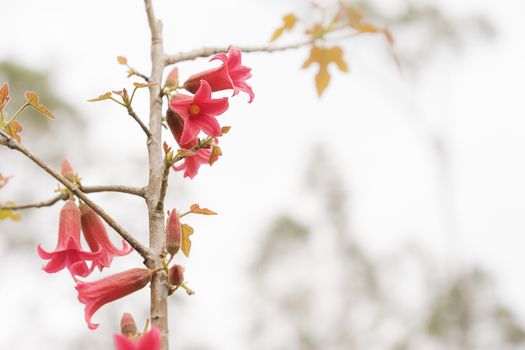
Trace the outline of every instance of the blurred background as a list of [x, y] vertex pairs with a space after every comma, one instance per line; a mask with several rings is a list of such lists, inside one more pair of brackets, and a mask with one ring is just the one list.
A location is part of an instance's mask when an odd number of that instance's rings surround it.
[[[382, 37], [367, 34], [342, 43], [351, 74], [332, 71], [332, 81], [321, 100], [316, 95], [313, 70], [300, 70], [309, 48], [272, 54], [260, 53], [243, 56], [243, 62], [252, 68], [255, 100], [250, 106], [245, 95], [235, 99], [222, 121], [233, 129], [220, 143], [224, 156], [211, 168], [204, 166], [194, 180], [182, 179], [180, 172], [171, 177], [166, 206], [183, 210], [194, 202], [218, 212], [218, 217], [187, 217], [195, 231], [191, 257], [178, 256], [176, 261], [186, 266], [185, 276], [196, 295], [189, 297], [178, 291], [170, 300], [170, 339], [173, 349], [367, 349], [521, 349], [525, 347], [525, 280], [522, 273], [525, 224], [525, 167], [521, 157], [525, 144], [523, 84], [525, 51], [522, 1], [371, 0], [351, 2], [378, 24], [388, 24], [395, 37], [402, 70], [397, 68]], [[89, 103], [85, 100], [133, 85], [115, 56], [122, 55], [139, 71], [149, 72], [149, 34], [142, 2], [120, 0], [87, 2], [22, 0], [3, 3], [0, 18], [0, 82], [9, 81], [13, 94], [7, 110], [12, 113], [20, 106], [24, 90], [35, 90], [58, 119], [50, 121], [31, 113], [23, 114], [23, 143], [55, 167], [66, 157], [83, 178], [83, 185], [116, 184], [143, 186], [147, 182], [146, 151], [142, 133], [121, 107], [110, 102]], [[0, 222], [0, 349], [110, 349], [122, 312], [131, 312], [142, 326], [148, 315], [148, 288], [104, 307], [93, 316], [101, 325], [97, 331], [88, 331], [72, 280], [66, 273], [45, 275], [35, 249], [40, 242], [46, 250], [55, 247], [60, 203], [53, 207], [22, 212], [23, 222]], [[253, 46], [267, 43], [282, 16], [290, 12], [314, 20], [311, 3], [303, 0], [209, 0], [180, 2], [157, 0], [157, 15], [163, 20], [166, 51], [174, 53], [204, 46]], [[0, 201], [33, 202], [53, 197], [57, 184], [26, 159], [3, 148], [0, 152], [0, 173], [14, 176], [0, 194]], [[142, 241], [147, 242], [147, 215], [142, 200], [121, 194], [92, 194], [93, 198]], [[210, 66], [206, 59], [179, 64], [181, 79]], [[142, 264], [137, 254], [116, 260], [108, 274]], [[147, 120], [147, 91], [138, 91], [135, 111]], [[329, 11], [338, 5], [335, 0], [315, 2]], [[283, 44], [301, 39], [300, 33], [283, 36]]]

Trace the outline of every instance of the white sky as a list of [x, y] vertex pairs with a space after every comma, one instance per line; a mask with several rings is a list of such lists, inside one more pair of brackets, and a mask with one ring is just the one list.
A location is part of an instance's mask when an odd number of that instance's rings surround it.
[[[401, 79], [381, 39], [370, 37], [354, 40], [345, 50], [352, 72], [349, 76], [336, 74], [323, 99], [316, 99], [312, 72], [299, 69], [308, 52], [302, 50], [273, 55], [259, 54], [244, 57], [245, 64], [253, 67], [255, 102], [248, 106], [246, 95], [231, 101], [232, 107], [223, 119], [233, 130], [222, 142], [224, 157], [211, 169], [202, 169], [196, 180], [173, 181], [168, 198], [169, 206], [184, 207], [196, 201], [221, 213], [219, 217], [191, 219], [195, 227], [194, 250], [187, 264], [187, 277], [198, 294], [181, 306], [189, 325], [183, 326], [185, 339], [201, 339], [203, 331], [216, 349], [241, 348], [239, 333], [243, 328], [244, 269], [260, 233], [272, 216], [301, 202], [302, 173], [312, 145], [324, 143], [340, 167], [352, 195], [352, 218], [358, 237], [375, 254], [385, 253], [407, 240], [418, 240], [441, 259], [451, 258], [461, 264], [480, 263], [496, 275], [500, 290], [520, 314], [525, 316], [525, 280], [522, 273], [525, 224], [525, 167], [522, 159], [525, 140], [523, 81], [525, 70], [525, 22], [521, 19], [525, 9], [523, 1], [440, 1], [452, 15], [485, 14], [494, 22], [499, 37], [493, 42], [475, 41], [460, 53], [438, 52], [420, 73], [419, 79]], [[90, 139], [69, 146], [72, 154], [86, 153], [85, 167], [78, 169], [89, 184], [118, 182], [118, 173], [130, 184], [144, 185], [146, 172], [128, 164], [131, 159], [146, 159], [141, 133], [118, 107], [107, 103], [89, 104], [84, 100], [130, 84], [114, 57], [122, 54], [139, 70], [148, 72], [149, 34], [141, 1], [49, 1], [22, 0], [3, 3], [0, 15], [0, 60], [12, 59], [29, 66], [53, 71], [55, 87], [89, 119]], [[163, 19], [166, 49], [173, 53], [198, 47], [230, 44], [251, 45], [264, 44], [281, 17], [294, 3], [228, 0], [176, 1], [158, 1], [157, 14]], [[39, 342], [26, 339], [16, 348], [11, 342], [14, 336], [26, 332], [18, 307], [31, 297], [42, 310], [34, 311], [49, 334], [49, 349], [54, 348], [52, 327], [86, 333], [82, 305], [59, 307], [66, 299], [77, 299], [66, 276], [37, 276], [38, 294], [32, 288], [19, 292], [9, 287], [20, 274], [41, 268], [37, 258], [30, 263], [0, 257], [2, 278], [11, 282], [0, 283], [0, 311], [0, 337], [0, 348], [25, 349]], [[438, 205], [437, 169], [427, 137], [414, 119], [439, 127], [449, 142], [460, 227], [457, 238], [445, 235]], [[125, 205], [122, 197], [100, 196], [109, 203], [108, 210], [116, 216], [136, 219], [123, 225], [143, 232], [146, 226], [135, 213], [144, 208], [139, 204]], [[101, 309], [98, 314], [118, 314], [147, 297], [144, 292], [130, 301]], [[205, 60], [180, 65], [182, 79], [208, 65]], [[46, 320], [51, 305], [51, 299], [65, 315], [60, 319]], [[4, 165], [0, 158], [0, 172], [17, 174], [17, 164]], [[115, 325], [102, 325], [98, 333], [110, 335], [115, 329]], [[54, 244], [53, 225], [44, 244], [48, 249]], [[142, 116], [146, 115], [144, 102], [136, 108]], [[23, 175], [18, 175], [12, 186], [21, 186]], [[43, 176], [38, 181], [47, 181], [50, 194], [54, 184]], [[74, 164], [82, 164], [83, 160], [69, 159]], [[147, 100], [145, 92], [137, 97]]]

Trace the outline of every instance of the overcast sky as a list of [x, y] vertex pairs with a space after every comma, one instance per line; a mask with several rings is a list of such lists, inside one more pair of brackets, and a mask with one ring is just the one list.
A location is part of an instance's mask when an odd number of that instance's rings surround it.
[[[464, 266], [477, 262], [495, 274], [501, 293], [521, 315], [525, 315], [525, 280], [522, 273], [525, 224], [525, 168], [523, 160], [525, 145], [523, 82], [525, 70], [525, 23], [522, 19], [525, 7], [522, 1], [438, 1], [451, 17], [482, 13], [492, 21], [498, 34], [494, 41], [472, 40], [462, 51], [440, 50], [414, 75], [402, 77], [389, 55], [383, 40], [370, 36], [353, 40], [344, 50], [352, 73], [336, 75], [322, 99], [317, 99], [313, 81], [314, 70], [302, 71], [300, 67], [308, 53], [306, 49], [276, 54], [256, 54], [243, 56], [244, 63], [253, 68], [254, 103], [248, 105], [246, 95], [232, 100], [229, 112], [220, 119], [234, 128], [221, 143], [224, 156], [213, 168], [203, 168], [195, 180], [175, 180], [168, 194], [168, 207], [186, 207], [195, 201], [220, 213], [217, 217], [191, 219], [196, 230], [192, 255], [187, 262], [187, 278], [198, 293], [192, 300], [184, 300], [181, 307], [191, 326], [184, 326], [184, 339], [199, 339], [203, 329], [216, 349], [239, 349], [242, 344], [238, 334], [243, 328], [244, 269], [254, 250], [254, 243], [274, 214], [302, 205], [302, 175], [313, 146], [323, 144], [338, 166], [352, 195], [352, 215], [356, 234], [374, 254], [380, 255], [407, 241], [419, 241], [439, 259]], [[86, 159], [69, 159], [89, 184], [123, 182], [137, 186], [145, 184], [147, 171], [136, 166], [146, 155], [141, 133], [120, 108], [110, 103], [88, 104], [85, 100], [132, 84], [114, 58], [118, 55], [126, 56], [131, 64], [142, 71], [149, 72], [149, 36], [142, 1], [50, 1], [22, 0], [3, 3], [0, 18], [0, 61], [8, 59], [51, 72], [55, 88], [88, 119], [89, 138], [70, 146], [72, 155], [86, 154]], [[299, 2], [212, 0], [176, 2], [156, 1], [158, 16], [163, 20], [166, 50], [173, 53], [203, 46], [265, 44], [282, 16]], [[0, 348], [25, 349], [40, 343], [26, 339], [13, 346], [13, 338], [27, 331], [19, 307], [32, 297], [32, 307], [50, 339], [68, 338], [55, 329], [86, 333], [82, 305], [78, 304], [68, 276], [47, 276], [40, 272], [40, 261], [22, 262], [13, 257], [0, 257], [0, 311], [0, 340]], [[456, 231], [449, 231], [440, 213], [439, 170], [427, 132], [439, 131], [449, 148], [458, 224]], [[144, 233], [146, 224], [141, 203], [126, 204], [126, 198], [105, 196], [110, 213], [129, 220], [123, 225]], [[148, 298], [144, 291], [131, 299], [102, 309], [98, 314], [117, 315]], [[204, 59], [180, 65], [182, 79], [210, 65]], [[21, 274], [32, 274], [38, 289], [13, 290]], [[137, 95], [137, 112], [146, 117], [146, 91]], [[0, 160], [0, 172], [17, 175], [17, 163], [5, 164]], [[49, 250], [54, 245], [55, 220], [43, 245]], [[97, 333], [107, 335], [116, 330], [117, 318], [112, 325], [103, 324]], [[35, 180], [49, 186], [50, 197], [55, 184], [35, 171]], [[23, 185], [24, 174], [13, 179], [13, 187]], [[46, 209], [48, 216], [58, 215], [58, 208]], [[57, 306], [64, 317], [49, 313]], [[139, 263], [138, 258], [125, 260], [128, 264]], [[51, 136], [49, 142], [61, 142]]]

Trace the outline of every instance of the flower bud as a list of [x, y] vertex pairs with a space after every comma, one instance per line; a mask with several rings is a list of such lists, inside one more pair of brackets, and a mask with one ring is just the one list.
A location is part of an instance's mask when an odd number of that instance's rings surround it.
[[69, 181], [75, 183], [77, 178], [77, 174], [76, 173], [72, 167], [68, 160], [64, 160], [61, 164], [61, 174]]
[[170, 268], [168, 276], [169, 280], [169, 283], [175, 286], [177, 286], [181, 285], [184, 281], [184, 277], [183, 275], [184, 271], [184, 267], [180, 265], [175, 264]]
[[167, 77], [165, 84], [166, 87], [174, 87], [178, 86], [179, 82], [179, 72], [178, 67], [174, 67], [170, 72]]
[[135, 321], [132, 315], [128, 313], [124, 313], [121, 318], [120, 324], [121, 334], [129, 338], [132, 337], [136, 336], [137, 332], [137, 326]]
[[181, 226], [179, 218], [176, 209], [173, 209], [170, 214], [167, 222], [166, 229], [166, 247], [169, 254], [173, 256], [179, 251], [181, 244]]

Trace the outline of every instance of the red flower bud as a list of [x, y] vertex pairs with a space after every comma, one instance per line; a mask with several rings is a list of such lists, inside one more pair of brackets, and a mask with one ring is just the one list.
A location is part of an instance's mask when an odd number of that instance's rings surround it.
[[121, 334], [129, 338], [132, 337], [136, 336], [137, 332], [137, 326], [135, 321], [132, 315], [128, 313], [124, 313], [121, 318], [120, 324]]
[[112, 275], [93, 282], [87, 282], [77, 281], [76, 289], [78, 292], [78, 298], [80, 302], [85, 304], [85, 318], [88, 325], [89, 329], [96, 329], [99, 325], [91, 323], [91, 318], [96, 311], [101, 307], [106, 304], [124, 297], [145, 287], [149, 282], [151, 278], [151, 274], [149, 270], [144, 268], [135, 268]]
[[82, 232], [92, 252], [100, 251], [99, 259], [94, 259], [92, 269], [98, 267], [101, 272], [104, 267], [110, 267], [112, 261], [114, 256], [123, 256], [128, 254], [134, 249], [129, 246], [125, 240], [122, 240], [122, 249], [118, 250], [109, 239], [107, 232], [102, 221], [97, 213], [84, 203], [80, 204]]
[[181, 285], [184, 281], [184, 277], [183, 275], [184, 271], [184, 267], [180, 265], [175, 264], [170, 268], [168, 276], [169, 280], [169, 283], [175, 286], [177, 286]]
[[64, 160], [61, 164], [61, 174], [69, 181], [75, 183], [77, 178], [77, 174], [76, 173], [72, 167], [68, 160]]
[[173, 256], [179, 251], [181, 244], [181, 226], [179, 218], [176, 209], [173, 209], [170, 214], [167, 222], [166, 229], [166, 247], [169, 254]]

